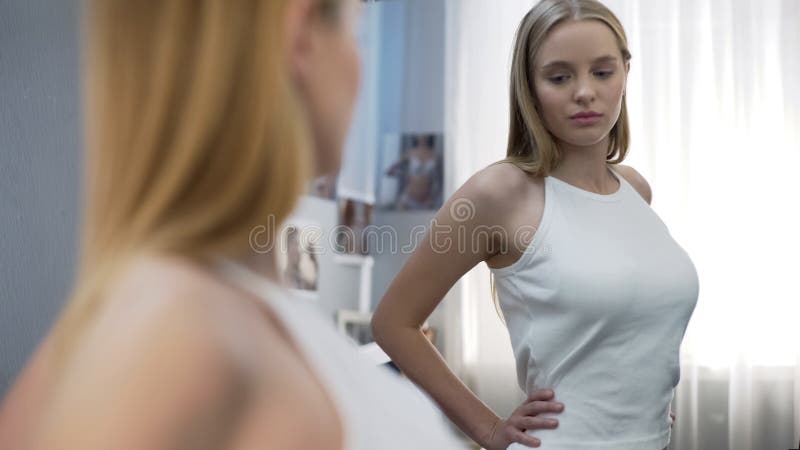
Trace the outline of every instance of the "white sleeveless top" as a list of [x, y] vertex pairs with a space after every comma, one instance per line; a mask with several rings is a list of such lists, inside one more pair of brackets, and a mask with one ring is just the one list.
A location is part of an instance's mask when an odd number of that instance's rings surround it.
[[[541, 450], [662, 450], [670, 441], [671, 429], [670, 406], [680, 375], [679, 348], [698, 297], [699, 282], [696, 270], [689, 256], [671, 236], [667, 227], [635, 189], [621, 176], [609, 168], [621, 185], [615, 193], [607, 195], [587, 191], [550, 176], [545, 178], [545, 203], [541, 222], [523, 256], [510, 266], [492, 270], [501, 309], [506, 322], [516, 360], [519, 386], [528, 394], [539, 388], [552, 388], [556, 400], [565, 404], [563, 412], [542, 414], [559, 420], [559, 428], [527, 432], [542, 440]], [[528, 448], [514, 443], [508, 450]]]
[[322, 314], [312, 301], [295, 296], [288, 290], [243, 265], [227, 260], [218, 260], [217, 265], [218, 272], [227, 279], [263, 300], [266, 306], [277, 315], [300, 348], [302, 353], [335, 401], [344, 425], [345, 450], [464, 450], [465, 446], [450, 430], [442, 415], [430, 399], [409, 381], [382, 367], [375, 366], [359, 353], [354, 345], [338, 332], [329, 319]]

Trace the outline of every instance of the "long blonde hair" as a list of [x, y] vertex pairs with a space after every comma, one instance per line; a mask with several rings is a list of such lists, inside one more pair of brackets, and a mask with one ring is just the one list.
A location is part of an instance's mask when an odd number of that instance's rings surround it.
[[[556, 142], [544, 125], [538, 109], [533, 79], [530, 75], [539, 50], [551, 29], [566, 20], [598, 20], [607, 25], [615, 35], [624, 62], [630, 61], [632, 56], [628, 48], [627, 36], [618, 18], [604, 5], [596, 0], [541, 0], [523, 18], [516, 32], [510, 79], [510, 122], [506, 158], [498, 163], [510, 162], [529, 174], [536, 176], [546, 176], [561, 163], [562, 154]], [[623, 94], [621, 110], [618, 120], [610, 132], [610, 137], [606, 160], [611, 164], [621, 163], [626, 157], [630, 141], [630, 133], [625, 95]], [[499, 303], [494, 277], [490, 273], [490, 287], [496, 310], [501, 320], [505, 322]]]
[[[79, 272], [74, 292], [54, 330], [61, 360], [104, 303], [103, 291], [124, 264], [142, 252], [168, 253], [203, 262], [214, 256], [242, 256], [250, 252], [250, 231], [272, 218], [278, 225], [290, 213], [304, 189], [311, 165], [311, 140], [307, 119], [291, 82], [285, 51], [283, 17], [290, 0], [88, 0], [84, 6], [84, 80], [86, 185]], [[275, 239], [275, 232], [260, 238], [269, 241]]]

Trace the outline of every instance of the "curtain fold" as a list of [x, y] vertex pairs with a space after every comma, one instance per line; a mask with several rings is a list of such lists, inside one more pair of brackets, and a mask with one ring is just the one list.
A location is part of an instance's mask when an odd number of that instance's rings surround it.
[[[654, 193], [652, 206], [693, 259], [700, 276], [700, 297], [681, 348], [681, 378], [672, 407], [678, 412], [671, 448], [683, 450], [735, 449], [740, 450], [786, 449], [797, 445], [800, 434], [800, 341], [796, 332], [800, 308], [800, 290], [796, 282], [800, 244], [800, 50], [800, 2], [793, 0], [603, 0], [624, 24], [633, 56], [628, 82], [627, 97], [633, 140], [626, 164], [635, 167], [649, 181]], [[535, 0], [452, 0], [447, 3], [445, 126], [448, 158], [447, 182], [451, 193], [475, 172], [504, 156], [508, 123], [508, 80], [515, 27]], [[500, 413], [509, 413], [518, 399], [513, 362], [508, 335], [494, 311], [488, 285], [488, 272], [482, 264], [462, 280], [462, 353], [465, 375], [479, 394]]]

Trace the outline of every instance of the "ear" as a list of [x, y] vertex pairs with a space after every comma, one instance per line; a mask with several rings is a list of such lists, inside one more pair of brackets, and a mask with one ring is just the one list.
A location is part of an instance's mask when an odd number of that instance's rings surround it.
[[312, 40], [311, 31], [313, 8], [312, 0], [292, 0], [287, 2], [285, 22], [285, 36], [286, 50], [290, 71], [294, 78], [303, 77], [310, 69], [310, 56], [312, 48]]

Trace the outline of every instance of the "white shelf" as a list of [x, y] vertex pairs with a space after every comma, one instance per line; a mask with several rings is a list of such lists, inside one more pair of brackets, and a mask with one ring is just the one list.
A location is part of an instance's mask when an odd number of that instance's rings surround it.
[[366, 265], [371, 267], [374, 263], [373, 257], [369, 255], [345, 254], [338, 254], [334, 256], [334, 262], [344, 265], [349, 265], [358, 267], [362, 267]]

